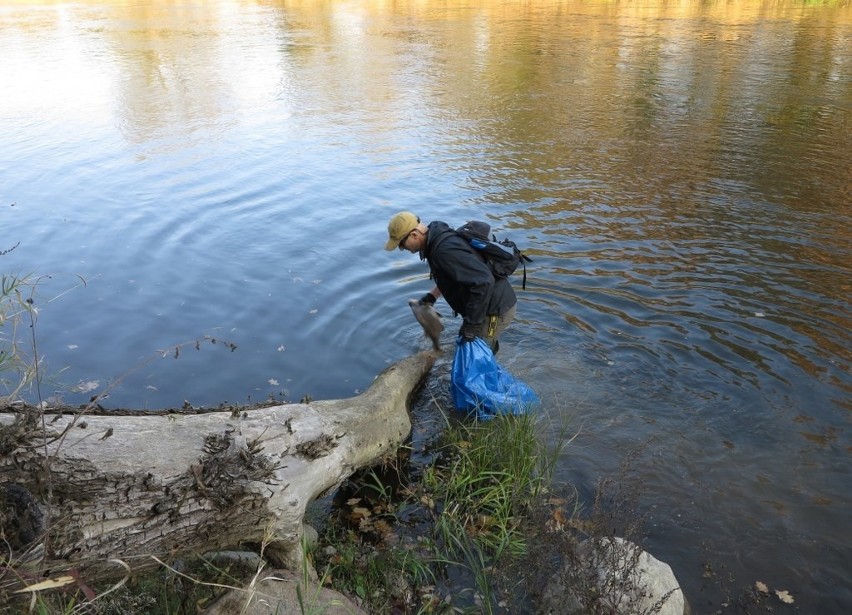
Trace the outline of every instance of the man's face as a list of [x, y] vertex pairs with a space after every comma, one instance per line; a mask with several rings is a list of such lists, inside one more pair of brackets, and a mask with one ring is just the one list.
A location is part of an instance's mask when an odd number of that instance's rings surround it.
[[425, 237], [424, 234], [417, 229], [413, 229], [399, 242], [399, 250], [406, 250], [412, 253], [417, 253], [422, 249]]

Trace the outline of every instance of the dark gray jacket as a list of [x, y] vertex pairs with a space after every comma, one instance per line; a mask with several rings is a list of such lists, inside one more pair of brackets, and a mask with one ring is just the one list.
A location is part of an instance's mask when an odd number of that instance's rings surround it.
[[496, 279], [482, 256], [470, 245], [468, 241], [443, 222], [433, 221], [428, 226], [427, 243], [421, 253], [421, 259], [427, 259], [431, 272], [431, 276], [447, 302], [456, 314], [460, 314], [470, 325], [480, 325], [485, 322], [486, 316], [503, 313], [516, 303], [516, 296], [512, 287], [508, 280], [504, 278]]

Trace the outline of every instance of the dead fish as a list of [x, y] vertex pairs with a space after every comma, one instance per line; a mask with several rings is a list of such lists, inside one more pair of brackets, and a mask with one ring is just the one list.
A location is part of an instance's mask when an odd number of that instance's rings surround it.
[[426, 303], [422, 303], [415, 299], [409, 299], [409, 305], [416, 319], [424, 329], [424, 333], [432, 342], [434, 350], [440, 350], [440, 335], [444, 328], [441, 318], [432, 305]]

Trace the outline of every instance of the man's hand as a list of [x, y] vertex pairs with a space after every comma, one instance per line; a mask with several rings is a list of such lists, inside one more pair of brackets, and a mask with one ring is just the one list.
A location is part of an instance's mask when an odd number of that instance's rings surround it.
[[427, 293], [418, 300], [421, 305], [434, 305], [436, 301], [435, 296], [431, 293]]
[[465, 321], [462, 325], [460, 329], [459, 334], [463, 339], [464, 342], [473, 341], [478, 335], [480, 327], [476, 325], [472, 325]]

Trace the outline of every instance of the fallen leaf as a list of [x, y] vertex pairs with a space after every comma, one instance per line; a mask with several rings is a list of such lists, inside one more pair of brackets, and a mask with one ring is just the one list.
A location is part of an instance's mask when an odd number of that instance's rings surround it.
[[778, 598], [783, 602], [787, 604], [791, 604], [794, 603], [794, 599], [787, 590], [776, 590], [775, 592]]
[[764, 583], [760, 581], [756, 581], [755, 586], [757, 590], [758, 591], [762, 593], [767, 594], [769, 593], [769, 589], [767, 585]]
[[61, 576], [54, 579], [49, 579], [26, 587], [13, 593], [18, 593], [35, 592], [62, 587], [71, 584], [75, 582], [74, 578], [70, 576]]
[[562, 508], [558, 508], [553, 511], [553, 521], [555, 522], [557, 529], [561, 528], [563, 526], [567, 525], [568, 521]]
[[392, 533], [393, 529], [389, 523], [383, 520], [379, 519], [380, 520], [375, 521], [374, 526], [375, 530], [379, 533], [386, 535]]

